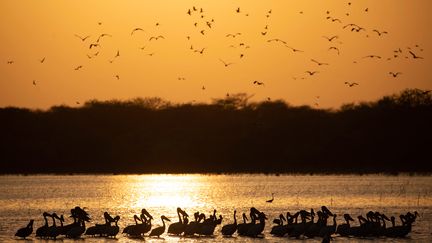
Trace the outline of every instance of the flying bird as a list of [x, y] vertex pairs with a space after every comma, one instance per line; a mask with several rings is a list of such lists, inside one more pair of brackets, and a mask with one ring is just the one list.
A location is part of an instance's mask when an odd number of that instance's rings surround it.
[[314, 62], [320, 66], [323, 65], [330, 65], [327, 63], [322, 63], [314, 59], [311, 59], [312, 62]]
[[326, 36], [321, 36], [331, 42], [332, 41], [335, 39], [340, 38], [337, 36], [328, 37]]
[[104, 34], [102, 34], [98, 37], [97, 42], [98, 42], [102, 39], [100, 38], [107, 37], [112, 37], [112, 35], [103, 33]]
[[376, 58], [381, 59], [382, 57], [381, 56], [373, 55], [369, 55], [362, 58]]
[[266, 42], [270, 42], [275, 41], [277, 42], [281, 42], [286, 45], [287, 44], [286, 41], [280, 40], [282, 39], [274, 38], [276, 39], [271, 39]]
[[194, 50], [194, 52], [199, 52], [200, 54], [204, 54], [203, 53], [206, 48], [202, 48], [201, 50]]
[[120, 79], [120, 76], [118, 75], [113, 76], [118, 80]]
[[40, 63], [44, 63], [45, 59], [45, 57], [43, 57], [40, 61], [39, 59]]
[[158, 36], [153, 36], [149, 38], [149, 42], [150, 41], [154, 39], [156, 40], [161, 39], [165, 39], [164, 36], [160, 35]]
[[304, 52], [304, 51], [291, 47], [287, 45], [285, 45], [286, 47], [290, 49], [294, 52]]
[[32, 84], [35, 86], [36, 86], [36, 80], [33, 80]]
[[7, 60], [7, 64], [13, 64], [15, 62], [13, 60], [9, 60], [8, 62]]
[[119, 49], [114, 57], [115, 58], [120, 57], [120, 54]]
[[237, 13], [240, 13], [240, 8], [239, 6], [236, 10]]
[[131, 35], [132, 35], [137, 31], [145, 31], [141, 28], [136, 28], [132, 30]]
[[201, 30], [200, 32], [203, 36], [205, 34], [205, 32], [204, 34], [205, 30]]
[[312, 76], [317, 73], [320, 73], [317, 71], [305, 71], [305, 73], [307, 73], [311, 76]]
[[89, 45], [89, 49], [92, 49], [94, 47], [100, 47], [100, 45], [96, 43], [93, 43]]
[[346, 82], [344, 83], [350, 87], [352, 87], [356, 85], [360, 85], [359, 84], [355, 82], [349, 83], [350, 82]]
[[261, 33], [263, 36], [267, 34], [267, 30], [266, 32], [261, 32]]
[[76, 37], [80, 39], [80, 40], [84, 42], [84, 41], [90, 37], [91, 36], [88, 36], [82, 37], [76, 34], [75, 35]]
[[395, 72], [397, 73], [391, 72], [388, 73], [393, 76], [395, 78], [399, 75], [403, 73], [400, 72]]
[[408, 52], [413, 56], [414, 59], [425, 59], [422, 57], [418, 56], [414, 53], [411, 51]]
[[262, 82], [256, 80], [252, 82], [254, 83], [252, 84], [257, 84], [255, 85], [261, 86], [261, 85], [265, 86], [266, 85]]
[[221, 59], [218, 59], [225, 65], [223, 66], [228, 67], [230, 65], [235, 64], [233, 63], [228, 63], [226, 62]]
[[227, 34], [226, 37], [231, 37], [235, 38], [237, 36], [242, 34], [240, 33], [237, 33], [233, 34]]
[[336, 50], [338, 55], [340, 54], [340, 52], [338, 48], [336, 47], [331, 47], [327, 50]]
[[384, 34], [388, 34], [388, 32], [386, 31], [382, 31], [380, 32], [379, 30], [375, 29], [372, 31], [375, 32], [379, 35], [377, 36], [380, 36]]
[[78, 70], [82, 68], [84, 66], [80, 65], [76, 67], [75, 70]]

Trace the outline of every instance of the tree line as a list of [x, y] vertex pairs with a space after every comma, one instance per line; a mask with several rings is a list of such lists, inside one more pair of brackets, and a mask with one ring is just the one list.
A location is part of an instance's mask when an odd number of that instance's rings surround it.
[[283, 100], [255, 102], [250, 102], [247, 94], [234, 94], [205, 103], [190, 103], [174, 104], [160, 98], [141, 98], [124, 101], [115, 100], [107, 101], [90, 100], [80, 107], [54, 106], [47, 110], [35, 110], [13, 107], [0, 108], [0, 173], [234, 173], [238, 172], [257, 173], [366, 173], [431, 172], [432, 96], [430, 92], [417, 89], [407, 89], [398, 94], [383, 97], [377, 101], [343, 105], [337, 110], [312, 108], [308, 106], [291, 106]]

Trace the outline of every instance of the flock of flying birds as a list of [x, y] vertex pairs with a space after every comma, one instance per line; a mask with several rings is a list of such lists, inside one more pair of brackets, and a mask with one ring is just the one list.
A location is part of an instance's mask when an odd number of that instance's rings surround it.
[[[212, 28], [215, 23], [215, 18], [207, 18], [204, 9], [200, 7], [193, 6], [187, 10], [186, 15], [192, 18], [194, 28], [200, 35], [205, 36]], [[343, 25], [341, 29], [355, 33], [365, 33], [365, 37], [368, 38], [372, 36], [379, 38], [389, 35], [388, 31], [375, 29], [369, 30], [355, 23], [344, 23], [341, 19], [331, 16], [331, 11], [326, 11], [326, 20]], [[418, 44], [413, 47], [399, 48], [392, 51], [392, 55], [386, 58], [379, 55], [367, 55], [362, 57], [362, 59], [385, 59], [389, 61], [396, 58], [415, 59], [425, 59], [417, 53], [424, 51]], [[84, 44], [88, 46], [88, 49], [91, 54], [86, 54], [88, 59], [96, 58], [100, 52], [104, 39], [114, 37], [108, 33], [101, 33], [93, 42], [90, 35], [84, 35], [74, 34], [75, 37]], [[329, 43], [328, 51], [340, 56], [341, 50], [341, 45], [340, 36], [334, 35], [321, 37]], [[288, 44], [287, 41], [277, 38], [267, 39], [267, 43], [277, 43], [289, 49], [294, 53], [302, 53], [306, 51], [295, 48]], [[241, 59], [245, 57], [244, 51], [252, 47], [248, 44], [241, 42], [234, 45], [230, 45], [229, 48], [242, 48], [239, 57]], [[295, 77], [291, 77], [295, 80], [302, 79], [319, 74], [319, 70], [305, 70], [303, 76]], [[196, 47], [191, 43], [189, 49], [193, 52], [204, 56], [207, 47]], [[163, 40], [166, 37], [162, 35], [148, 36], [148, 42]], [[134, 37], [140, 32], [146, 32], [143, 28], [137, 27], [131, 30], [130, 36]], [[237, 63], [219, 58], [220, 63], [227, 68]], [[248, 17], [250, 13], [244, 13], [240, 6], [233, 10], [233, 14], [242, 15]], [[267, 23], [260, 33], [256, 34], [264, 37], [268, 35], [270, 28]], [[330, 63], [322, 62], [315, 59], [310, 59], [311, 62], [316, 64], [318, 67], [331, 65]], [[226, 34], [225, 37], [234, 39], [243, 34], [240, 32]], [[397, 71], [388, 71], [390, 77], [396, 78], [403, 74]], [[120, 50], [117, 50], [113, 58], [109, 59], [109, 63], [113, 63], [118, 58], [120, 58]], [[360, 85], [358, 82], [351, 82], [347, 81], [343, 84], [350, 88]], [[258, 86], [265, 86], [264, 81], [254, 80], [250, 84]], [[270, 18], [273, 10], [269, 9], [265, 14], [266, 19]], [[74, 71], [80, 71], [84, 66], [80, 64], [75, 66]], [[12, 65], [16, 61], [8, 59], [7, 64]], [[120, 80], [120, 74], [114, 74], [113, 78]], [[46, 61], [46, 56], [38, 61], [42, 64]], [[143, 46], [138, 48], [143, 52], [147, 46]], [[316, 100], [314, 103], [317, 107], [319, 96], [316, 96]], [[153, 56], [156, 52], [149, 52], [147, 56]], [[186, 77], [178, 77], [177, 80], [186, 80]], [[370, 8], [365, 8], [363, 13], [368, 13]], [[191, 42], [191, 36], [187, 35], [186, 39]], [[33, 80], [32, 84], [36, 87], [37, 81]], [[155, 23], [155, 27], [159, 27], [161, 23]], [[347, 2], [348, 6], [351, 7], [351, 2]], [[301, 10], [298, 14], [305, 14]], [[344, 15], [349, 16], [349, 11]], [[102, 21], [97, 23], [102, 26]], [[203, 85], [202, 90], [207, 89]], [[357, 64], [357, 61], [352, 62]]]

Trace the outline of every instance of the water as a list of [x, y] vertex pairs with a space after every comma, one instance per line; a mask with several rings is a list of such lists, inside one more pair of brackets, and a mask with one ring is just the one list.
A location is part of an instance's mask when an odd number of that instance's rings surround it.
[[[361, 176], [347, 175], [341, 176], [277, 175], [204, 175], [193, 174], [189, 175], [78, 175], [0, 176], [0, 242], [15, 241], [14, 235], [17, 229], [26, 225], [29, 219], [35, 219], [34, 229], [44, 224], [41, 214], [45, 211], [66, 215], [66, 224], [70, 223], [70, 209], [76, 206], [86, 207], [93, 220], [87, 226], [103, 222], [103, 212], [108, 211], [112, 215], [118, 215], [122, 218], [119, 222], [120, 228], [133, 223], [133, 214], [139, 214], [142, 208], [146, 208], [155, 218], [153, 225], [161, 224], [159, 216], [163, 214], [177, 223], [176, 207], [183, 207], [191, 216], [196, 210], [210, 215], [215, 207], [224, 218], [222, 225], [233, 222], [232, 213], [235, 208], [238, 213], [237, 219], [241, 221], [241, 212], [247, 212], [253, 206], [266, 213], [268, 218], [263, 239], [252, 239], [244, 237], [224, 238], [220, 235], [220, 225], [216, 228], [214, 237], [196, 239], [175, 237], [163, 235], [165, 241], [174, 242], [220, 241], [241, 242], [285, 242], [288, 238], [279, 238], [269, 235], [272, 219], [283, 213], [313, 208], [317, 210], [323, 205], [327, 205], [334, 214], [349, 213], [354, 216], [365, 214], [370, 210], [380, 211], [389, 217], [416, 210], [422, 215], [413, 226], [413, 230], [407, 239], [373, 239], [382, 242], [432, 242], [432, 176], [393, 176], [373, 175]], [[120, 242], [135, 242], [139, 240], [118, 235], [116, 240], [93, 238], [85, 238], [85, 242], [105, 241]], [[371, 239], [352, 239], [335, 237], [335, 241], [344, 242], [371, 242]], [[266, 203], [272, 192], [276, 194], [273, 203]], [[158, 242], [162, 240], [145, 237], [144, 241]], [[320, 242], [319, 239], [308, 239], [307, 242]], [[31, 240], [38, 241], [32, 233]], [[338, 223], [343, 221], [338, 216]], [[304, 240], [289, 239], [300, 242]]]

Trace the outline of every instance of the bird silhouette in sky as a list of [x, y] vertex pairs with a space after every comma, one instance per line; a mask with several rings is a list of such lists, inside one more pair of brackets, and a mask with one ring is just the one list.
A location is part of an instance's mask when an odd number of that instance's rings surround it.
[[201, 50], [194, 50], [194, 52], [199, 52], [197, 53], [203, 54], [203, 53], [206, 48], [202, 48]]
[[102, 39], [100, 38], [107, 37], [112, 37], [112, 35], [104, 33], [102, 34], [98, 37], [98, 38], [96, 42], [97, 42], [100, 43], [98, 42]]
[[36, 80], [33, 80], [32, 83], [35, 87], [37, 83], [36, 84]]
[[262, 34], [263, 36], [267, 34], [267, 31], [263, 32], [261, 32], [261, 36]]
[[223, 59], [218, 59], [225, 65], [223, 66], [227, 67], [231, 65], [235, 63], [228, 63], [222, 60]]
[[312, 75], [319, 73], [318, 71], [305, 71], [306, 74], [307, 72], [310, 76], [314, 76]]
[[117, 52], [115, 56], [113, 57], [115, 58], [120, 57], [120, 53], [118, 49]]
[[365, 58], [373, 58], [371, 59], [375, 58], [380, 59], [383, 57], [376, 55], [369, 55], [367, 56], [362, 57]]
[[235, 10], [237, 12], [235, 13], [240, 13], [240, 7], [239, 7]]
[[154, 40], [165, 39], [164, 36], [160, 35], [158, 36], [153, 36], [149, 38], [149, 41], [153, 40], [154, 38]]
[[203, 35], [205, 35], [205, 30], [201, 30], [200, 33]]
[[88, 36], [82, 37], [76, 34], [75, 35], [76, 37], [80, 39], [80, 40], [84, 42], [84, 41], [90, 37], [91, 36]]
[[311, 59], [311, 61], [319, 65], [319, 66], [324, 65], [330, 65], [327, 63], [323, 63], [318, 61], [314, 59]]
[[132, 35], [137, 31], [145, 31], [141, 28], [136, 28], [132, 30], [131, 35]]
[[274, 42], [272, 41], [280, 42], [286, 45], [288, 43], [286, 41], [276, 38], [274, 39], [270, 39], [266, 41], [269, 42]]
[[403, 73], [400, 72], [395, 72], [397, 73], [391, 72], [388, 73], [393, 76], [395, 78], [399, 75]]
[[40, 60], [39, 61], [40, 63], [44, 63], [45, 59], [45, 57], [44, 57]]
[[335, 35], [336, 36], [329, 37], [325, 36], [321, 36], [326, 39], [330, 42], [334, 40], [334, 39], [338, 39], [339, 37]]
[[264, 82], [261, 82], [256, 80], [252, 82], [254, 83], [253, 84], [260, 86], [265, 86]]
[[13, 60], [9, 60], [8, 62], [7, 60], [7, 64], [14, 64], [14, 61]]
[[118, 75], [113, 76], [118, 80], [120, 79], [120, 76]]
[[375, 29], [372, 31], [375, 32], [379, 35], [377, 36], [380, 36], [384, 34], [388, 34], [388, 32], [386, 31], [382, 31], [380, 32], [379, 30]]
[[334, 46], [328, 48], [330, 49], [327, 50], [336, 50], [338, 55], [340, 54], [340, 52], [338, 48], [336, 47], [332, 47]]
[[89, 49], [92, 49], [94, 47], [100, 47], [100, 45], [96, 43], [93, 43], [89, 45]]
[[287, 45], [285, 45], [286, 47], [290, 49], [294, 52], [304, 52], [304, 51], [291, 47]]
[[76, 71], [81, 69], [82, 68], [84, 67], [81, 65], [77, 66], [75, 69]]
[[355, 87], [353, 86], [359, 85], [359, 84], [355, 82], [349, 83], [351, 82], [346, 82], [344, 83], [350, 87]]
[[422, 57], [418, 56], [414, 53], [411, 51], [408, 52], [412, 55], [412, 57], [415, 59], [425, 59]]

